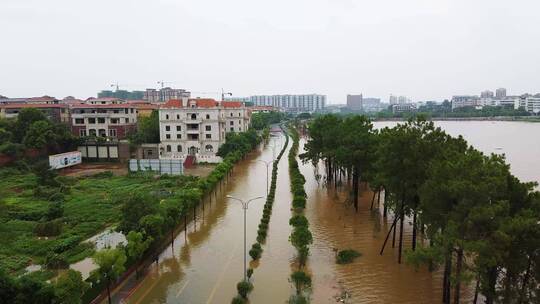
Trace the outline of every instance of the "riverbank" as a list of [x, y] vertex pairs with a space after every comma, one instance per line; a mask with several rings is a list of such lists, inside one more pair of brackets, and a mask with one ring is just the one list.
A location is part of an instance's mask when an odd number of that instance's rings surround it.
[[[508, 116], [500, 116], [498, 117], [427, 117], [428, 120], [435, 121], [504, 121], [527, 122], [532, 122], [536, 123], [540, 122], [540, 116], [514, 116], [516, 117]], [[396, 121], [407, 121], [408, 118], [393, 117], [395, 118], [371, 118], [373, 122]]]

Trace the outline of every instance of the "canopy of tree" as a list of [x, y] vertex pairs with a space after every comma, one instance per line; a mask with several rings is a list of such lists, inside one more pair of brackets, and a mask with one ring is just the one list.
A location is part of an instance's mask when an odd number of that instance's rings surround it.
[[[535, 184], [522, 182], [512, 174], [503, 156], [483, 154], [467, 144], [463, 138], [454, 138], [421, 117], [390, 128], [375, 131], [367, 118], [356, 116], [345, 118], [333, 115], [324, 115], [317, 118], [309, 124], [309, 139], [301, 159], [317, 163], [322, 160], [326, 165], [326, 182], [338, 184], [338, 177], [343, 175], [352, 180], [351, 197], [357, 207], [358, 183], [365, 180], [375, 192], [385, 190], [384, 217], [389, 209], [396, 215], [387, 237], [400, 226], [398, 262], [402, 260], [404, 219], [412, 218], [413, 232], [410, 249], [406, 255], [406, 261], [417, 266], [427, 264], [432, 270], [439, 265], [444, 268], [443, 293], [443, 303], [449, 303], [453, 293], [454, 304], [460, 302], [461, 286], [473, 280], [476, 284], [476, 294], [481, 293], [486, 299], [486, 303], [535, 303], [540, 301], [539, 285], [540, 281], [540, 193], [534, 191]], [[417, 231], [422, 231], [422, 237], [429, 239], [429, 247], [417, 247]]]

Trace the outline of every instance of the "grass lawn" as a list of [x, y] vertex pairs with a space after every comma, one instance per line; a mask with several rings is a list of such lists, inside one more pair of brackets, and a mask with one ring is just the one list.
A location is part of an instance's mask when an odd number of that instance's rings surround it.
[[24, 268], [31, 264], [43, 264], [49, 252], [55, 252], [63, 257], [68, 263], [72, 263], [91, 255], [93, 251], [92, 247], [82, 241], [117, 223], [120, 218], [120, 208], [123, 201], [126, 197], [135, 191], [144, 191], [153, 192], [158, 197], [165, 197], [177, 190], [187, 186], [197, 178], [185, 176], [161, 178], [157, 179], [147, 175], [111, 176], [104, 174], [83, 178], [70, 178], [62, 177], [62, 181], [70, 186], [63, 203], [64, 213], [61, 219], [62, 225], [61, 233], [55, 237], [37, 237], [34, 232], [34, 228], [46, 214], [49, 208], [50, 202], [34, 195], [34, 191], [38, 185], [36, 176], [32, 173], [22, 172], [12, 168], [0, 168], [0, 266], [9, 272], [18, 275], [24, 273]]

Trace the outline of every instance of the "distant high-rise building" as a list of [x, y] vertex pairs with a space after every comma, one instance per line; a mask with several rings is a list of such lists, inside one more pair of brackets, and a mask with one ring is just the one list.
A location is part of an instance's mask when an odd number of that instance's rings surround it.
[[363, 98], [362, 94], [358, 95], [347, 95], [347, 108], [354, 111], [361, 111], [363, 108]]
[[367, 112], [377, 112], [381, 110], [381, 103], [379, 98], [369, 98], [365, 97], [367, 98], [363, 98], [362, 103], [362, 111]]
[[256, 106], [272, 106], [283, 110], [287, 112], [298, 113], [319, 111], [324, 109], [326, 105], [326, 95], [312, 94], [307, 94], [303, 95], [259, 95], [247, 97], [229, 97], [224, 99], [236, 101], [241, 100], [245, 102], [249, 102]]
[[500, 99], [505, 98], [507, 93], [505, 88], [498, 88], [497, 90], [496, 88], [496, 92], [495, 94], [496, 98]]
[[410, 99], [405, 96], [399, 96], [398, 99], [398, 104], [405, 104], [410, 103]]
[[481, 91], [480, 97], [483, 98], [493, 98], [494, 96], [494, 95], [493, 91], [487, 90], [482, 92]]
[[392, 105], [397, 104], [398, 102], [398, 97], [393, 95], [390, 95], [389, 100], [389, 104]]
[[166, 102], [172, 99], [175, 100], [185, 98], [190, 98], [191, 94], [187, 91], [183, 89], [173, 89], [169, 87], [165, 87], [158, 90], [154, 89], [147, 89], [144, 93], [143, 99], [149, 102]]

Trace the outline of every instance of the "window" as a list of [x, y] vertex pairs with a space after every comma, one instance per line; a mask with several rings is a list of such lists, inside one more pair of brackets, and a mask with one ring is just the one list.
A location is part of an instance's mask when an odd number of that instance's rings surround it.
[[241, 120], [239, 120], [238, 123], [241, 124]]
[[213, 146], [211, 145], [206, 145], [205, 147], [205, 151], [208, 152], [213, 152]]
[[231, 132], [234, 132], [234, 128], [232, 126], [230, 129]]
[[128, 109], [126, 109], [128, 108], [124, 109], [124, 113], [127, 114], [128, 114]]
[[166, 134], [166, 139], [170, 139], [171, 137], [171, 135], [170, 134]]
[[76, 118], [75, 120], [75, 124], [84, 124], [84, 119], [82, 118]]
[[166, 131], [170, 131], [170, 126], [166, 126]]
[[111, 118], [111, 124], [118, 124], [119, 122], [119, 118]]
[[104, 129], [99, 129], [98, 132], [98, 136], [101, 137], [106, 137], [107, 135], [107, 131]]
[[230, 113], [230, 116], [233, 117], [233, 113]]
[[182, 152], [182, 146], [181, 145], [177, 145], [177, 152]]
[[181, 131], [181, 126], [176, 126], [176, 131]]
[[87, 132], [86, 129], [83, 129], [79, 130], [79, 134], [82, 138], [83, 137], [87, 136]]
[[191, 114], [191, 120], [196, 120], [197, 119], [196, 114]]
[[211, 134], [206, 134], [206, 139], [211, 139]]
[[238, 130], [239, 131], [241, 132], [241, 130], [242, 132], [241, 127], [239, 127]]
[[167, 113], [165, 116], [166, 121], [167, 120], [169, 119], [169, 115]]
[[205, 127], [206, 132], [207, 131], [211, 131], [211, 127], [212, 126], [208, 125], [206, 126]]
[[90, 136], [96, 136], [97, 132], [96, 133], [96, 129], [90, 129], [89, 132]]
[[125, 118], [125, 123], [129, 123], [129, 118]]
[[231, 126], [234, 125], [234, 121], [230, 121], [230, 124]]
[[166, 151], [169, 152], [171, 152], [171, 146], [169, 145], [166, 146]]
[[94, 118], [88, 118], [88, 123], [91, 124], [95, 124], [96, 123], [96, 119]]
[[178, 134], [176, 135], [177, 139], [181, 139], [181, 137], [182, 139], [181, 134]]
[[177, 121], [178, 120], [180, 119], [180, 115], [178, 113], [176, 116]]
[[119, 112], [119, 110], [113, 110], [113, 113], [118, 114]]
[[210, 119], [210, 115], [208, 114], [206, 114], [206, 119]]
[[117, 135], [117, 130], [115, 129], [109, 129], [109, 136], [112, 137], [116, 137]]
[[105, 118], [100, 117], [99, 119], [98, 117], [98, 124], [104, 124], [105, 122]]
[[241, 113], [239, 111], [238, 116], [239, 117], [241, 117]]

